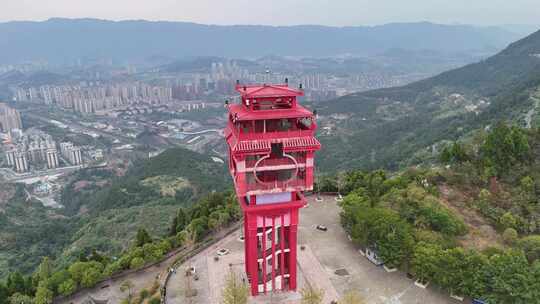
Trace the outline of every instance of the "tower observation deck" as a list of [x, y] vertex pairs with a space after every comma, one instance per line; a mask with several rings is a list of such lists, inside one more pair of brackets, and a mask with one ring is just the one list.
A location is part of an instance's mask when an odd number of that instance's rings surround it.
[[322, 147], [315, 136], [317, 126], [314, 113], [298, 104], [297, 98], [304, 95], [302, 90], [290, 88], [287, 83], [276, 85], [245, 85], [237, 84], [236, 90], [240, 95], [240, 102], [228, 105], [228, 121], [225, 131], [225, 136], [229, 149], [229, 169], [234, 182], [236, 194], [244, 215], [245, 257], [245, 269], [250, 282], [252, 295], [278, 290], [296, 290], [297, 272], [296, 258], [297, 252], [297, 240], [298, 210], [306, 204], [302, 193], [313, 189], [314, 169], [314, 153]]

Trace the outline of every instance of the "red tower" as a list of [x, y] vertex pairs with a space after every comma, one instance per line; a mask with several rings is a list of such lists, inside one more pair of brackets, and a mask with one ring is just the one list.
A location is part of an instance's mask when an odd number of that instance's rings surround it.
[[287, 84], [275, 85], [243, 85], [237, 84], [236, 89], [241, 94], [240, 103], [229, 105], [228, 123], [224, 133], [229, 147], [229, 169], [234, 181], [236, 193], [244, 215], [245, 269], [251, 285], [251, 294], [255, 295], [273, 290], [296, 290], [297, 270], [296, 266], [298, 210], [306, 204], [302, 192], [313, 188], [314, 168], [314, 152], [320, 149], [321, 145], [315, 137], [316, 125], [314, 114], [297, 103], [297, 97], [303, 96], [303, 91], [291, 88]]

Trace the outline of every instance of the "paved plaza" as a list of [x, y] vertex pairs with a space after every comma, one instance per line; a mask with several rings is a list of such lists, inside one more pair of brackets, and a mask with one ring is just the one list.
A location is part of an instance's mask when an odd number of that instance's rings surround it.
[[[325, 290], [325, 297], [323, 303], [329, 303], [350, 290], [356, 290], [362, 295], [368, 304], [417, 304], [429, 303], [433, 304], [458, 303], [446, 294], [432, 288], [424, 289], [418, 288], [401, 272], [388, 273], [381, 267], [375, 266], [362, 256], [348, 239], [346, 234], [339, 224], [339, 209], [333, 197], [324, 197], [323, 202], [316, 202], [313, 198], [309, 198], [309, 206], [300, 211], [300, 220], [298, 245], [305, 249], [298, 249], [298, 290], [309, 284]], [[228, 236], [182, 265], [171, 279], [168, 288], [167, 303], [172, 304], [217, 304], [221, 303], [221, 295], [227, 273], [231, 269], [245, 279], [243, 259], [243, 243], [240, 239], [240, 230]], [[292, 304], [300, 303], [300, 292], [276, 292], [250, 299], [250, 303], [283, 303]], [[195, 267], [198, 279], [187, 282], [183, 271], [191, 266]], [[184, 297], [187, 284], [197, 291], [197, 295], [189, 298]], [[230, 252], [216, 260], [217, 251], [222, 248], [228, 249]], [[327, 226], [329, 231], [324, 232], [316, 229], [319, 224]]]

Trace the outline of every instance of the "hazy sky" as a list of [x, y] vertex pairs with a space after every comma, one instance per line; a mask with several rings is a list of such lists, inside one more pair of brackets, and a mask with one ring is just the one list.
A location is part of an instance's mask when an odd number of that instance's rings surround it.
[[72, 18], [89, 17], [118, 20], [133, 19], [184, 21], [212, 24], [257, 24], [280, 25], [303, 24], [345, 25], [370, 25], [394, 22], [429, 21], [440, 23], [457, 23], [486, 25], [503, 24], [540, 24], [540, 0], [534, 0], [323, 0], [139, 0], [0, 0], [0, 21], [21, 20], [42, 20], [54, 17], [67, 17]]

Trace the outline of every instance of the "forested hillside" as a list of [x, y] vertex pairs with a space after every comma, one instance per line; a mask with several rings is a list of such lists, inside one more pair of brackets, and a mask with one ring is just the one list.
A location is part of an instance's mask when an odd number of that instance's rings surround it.
[[26, 201], [22, 186], [8, 186], [18, 193], [0, 203], [0, 273], [1, 278], [9, 271], [17, 270], [26, 273], [34, 270], [44, 255], [56, 260], [57, 265], [66, 265], [78, 257], [87, 255], [93, 250], [106, 254], [117, 254], [128, 247], [138, 228], [145, 228], [151, 235], [162, 236], [168, 233], [170, 221], [180, 206], [188, 207], [204, 195], [213, 191], [223, 191], [229, 186], [224, 165], [213, 162], [211, 158], [182, 148], [174, 148], [166, 151], [154, 158], [137, 162], [127, 172], [124, 177], [116, 177], [105, 169], [97, 169], [80, 171], [63, 191], [62, 196], [63, 209], [55, 210], [42, 207], [38, 202]]
[[500, 53], [481, 62], [443, 73], [437, 76], [402, 87], [384, 89], [350, 95], [317, 105], [321, 118], [321, 125], [329, 130], [320, 135], [324, 148], [319, 159], [323, 170], [355, 167], [396, 169], [411, 164], [418, 163], [435, 156], [444, 140], [452, 140], [469, 135], [471, 131], [485, 127], [501, 119], [511, 119], [526, 127], [537, 126], [540, 97], [540, 31], [524, 39], [514, 43]]
[[439, 155], [440, 165], [428, 168], [412, 168], [391, 176], [383, 171], [364, 172], [352, 170], [339, 178], [326, 179], [322, 187], [330, 188], [339, 186], [331, 180], [339, 181], [340, 190], [347, 194], [342, 203], [342, 224], [357, 245], [363, 249], [368, 247], [377, 251], [387, 267], [395, 267], [407, 272], [421, 283], [432, 283], [455, 295], [481, 299], [493, 304], [522, 303], [539, 303], [540, 263], [540, 210], [539, 206], [540, 174], [540, 129], [526, 130], [500, 123], [487, 132], [475, 133], [473, 138], [465, 142], [457, 142], [447, 145]]

